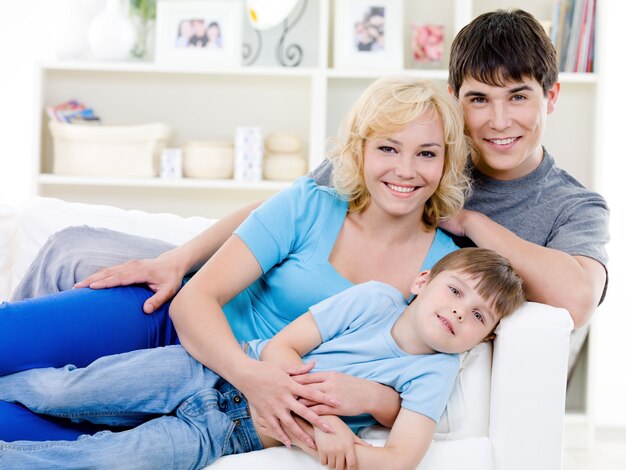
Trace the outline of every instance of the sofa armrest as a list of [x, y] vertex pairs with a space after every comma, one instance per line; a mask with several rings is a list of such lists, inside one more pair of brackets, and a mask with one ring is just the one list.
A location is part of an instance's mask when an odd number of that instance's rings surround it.
[[491, 398], [489, 435], [493, 446], [495, 470], [552, 470], [561, 468], [569, 339], [573, 323], [568, 311], [541, 304], [528, 302], [511, 316], [503, 320], [497, 328], [494, 344], [491, 386]]

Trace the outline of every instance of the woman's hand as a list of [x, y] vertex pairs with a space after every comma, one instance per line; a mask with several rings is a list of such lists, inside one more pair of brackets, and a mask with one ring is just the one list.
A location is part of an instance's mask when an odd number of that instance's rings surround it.
[[299, 401], [317, 414], [324, 415], [354, 416], [359, 414], [368, 413], [374, 416], [376, 420], [385, 426], [391, 427], [400, 409], [400, 401], [399, 394], [393, 389], [376, 382], [337, 372], [318, 372], [309, 374], [296, 376], [292, 378], [300, 384], [319, 391], [331, 396], [340, 402], [340, 406], [329, 406], [323, 403], [308, 400], [302, 396]]
[[331, 469], [343, 470], [348, 469], [352, 470], [356, 469], [357, 462], [356, 458], [355, 445], [359, 445], [370, 446], [370, 444], [364, 441], [354, 434], [347, 425], [334, 416], [324, 417], [332, 424], [336, 431], [331, 434], [324, 433], [315, 428], [315, 441], [318, 451], [319, 462], [323, 465], [327, 466]]
[[177, 268], [176, 257], [171, 250], [153, 259], [133, 260], [114, 266], [102, 269], [76, 284], [75, 288], [89, 287], [93, 289], [99, 289], [136, 284], [146, 284], [155, 294], [145, 301], [143, 308], [145, 313], [150, 314], [160, 307], [177, 293], [182, 283], [182, 278], [186, 273]]
[[333, 433], [333, 429], [313, 411], [298, 401], [296, 397], [302, 397], [313, 402], [320, 403], [332, 408], [339, 406], [338, 401], [322, 391], [299, 384], [291, 377], [307, 373], [315, 364], [304, 364], [285, 370], [273, 363], [261, 361], [241, 373], [239, 382], [235, 385], [246, 397], [257, 413], [259, 425], [263, 433], [280, 441], [287, 447], [291, 446], [291, 441], [284, 430], [287, 429], [314, 450], [315, 445], [312, 439], [296, 422], [292, 414], [298, 415], [313, 425], [325, 432]]

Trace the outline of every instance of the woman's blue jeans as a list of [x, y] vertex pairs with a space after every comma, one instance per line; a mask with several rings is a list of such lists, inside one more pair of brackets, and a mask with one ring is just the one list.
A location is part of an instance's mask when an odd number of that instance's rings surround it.
[[112, 426], [137, 426], [132, 429], [119, 432], [103, 431], [93, 435], [85, 435], [75, 441], [36, 442], [18, 441], [10, 443], [0, 442], [0, 468], [22, 469], [43, 468], [123, 468], [144, 469], [165, 468], [184, 469], [202, 468], [223, 455], [260, 450], [262, 445], [254, 428], [245, 397], [230, 384], [195, 360], [179, 345], [103, 357], [82, 370], [70, 365], [60, 369], [36, 369], [0, 377], [0, 399], [10, 402], [19, 402], [35, 412], [72, 420]]
[[[102, 356], [135, 350], [177, 344], [178, 338], [169, 316], [169, 301], [151, 315], [143, 314], [142, 305], [153, 293], [150, 289], [140, 286], [130, 286], [102, 290], [74, 289], [49, 296], [0, 304], [0, 375], [41, 367], [62, 367], [69, 363], [82, 368]], [[0, 440], [9, 441], [25, 439], [30, 440], [40, 440], [75, 439], [83, 434], [97, 432], [105, 427], [85, 424], [76, 424], [36, 415], [21, 406], [0, 401]]]

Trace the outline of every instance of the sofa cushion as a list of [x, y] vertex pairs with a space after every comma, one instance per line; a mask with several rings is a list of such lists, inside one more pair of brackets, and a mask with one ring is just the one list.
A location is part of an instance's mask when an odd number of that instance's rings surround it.
[[24, 274], [39, 250], [49, 236], [66, 227], [76, 225], [87, 225], [95, 227], [102, 227], [147, 237], [160, 239], [175, 244], [180, 244], [188, 240], [208, 227], [213, 221], [202, 217], [184, 217], [165, 213], [157, 214], [136, 210], [126, 210], [110, 206], [78, 203], [69, 203], [55, 198], [35, 198], [21, 208], [18, 219], [15, 246], [15, 263], [11, 285], [11, 290], [15, 287]]

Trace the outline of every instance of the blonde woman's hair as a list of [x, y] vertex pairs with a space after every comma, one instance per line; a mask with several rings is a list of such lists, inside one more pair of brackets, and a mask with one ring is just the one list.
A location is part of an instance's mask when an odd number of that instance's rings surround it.
[[465, 174], [466, 159], [469, 151], [464, 131], [462, 114], [456, 101], [444, 90], [430, 83], [410, 77], [387, 77], [376, 80], [366, 89], [342, 123], [338, 137], [328, 156], [333, 164], [333, 184], [339, 193], [348, 200], [350, 211], [358, 213], [364, 210], [370, 203], [370, 195], [365, 183], [363, 170], [364, 150], [366, 141], [373, 137], [386, 137], [400, 131], [413, 121], [427, 113], [433, 111], [440, 116], [443, 126], [445, 145], [444, 167], [441, 180], [435, 192], [425, 204], [423, 219], [428, 228], [433, 229], [443, 220], [453, 217], [462, 208], [469, 186], [468, 178]]

